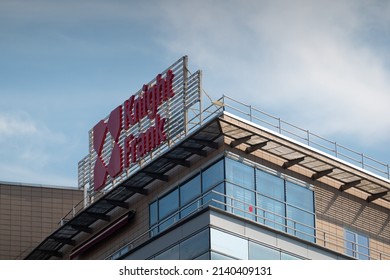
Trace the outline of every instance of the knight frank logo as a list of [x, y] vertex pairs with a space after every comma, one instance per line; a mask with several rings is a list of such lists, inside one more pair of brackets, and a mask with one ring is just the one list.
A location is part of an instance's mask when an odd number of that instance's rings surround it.
[[[93, 147], [97, 155], [97, 157], [94, 168], [94, 187], [96, 192], [105, 186], [108, 176], [114, 178], [121, 174], [124, 168], [128, 168], [131, 164], [136, 162], [159, 146], [163, 142], [167, 139], [165, 132], [165, 125], [166, 119], [162, 118], [158, 113], [159, 106], [174, 96], [172, 84], [174, 75], [170, 69], [163, 79], [161, 74], [157, 75], [155, 84], [151, 85], [144, 85], [140, 94], [132, 96], [121, 105], [114, 109], [110, 114], [107, 120], [102, 120], [95, 125], [93, 129]], [[120, 142], [120, 136], [147, 116], [151, 124], [145, 131], [140, 131], [135, 135], [131, 134]], [[112, 145], [109, 150], [111, 153], [108, 163], [104, 161], [104, 153], [106, 152], [104, 148], [107, 137], [107, 133], [110, 133]]]

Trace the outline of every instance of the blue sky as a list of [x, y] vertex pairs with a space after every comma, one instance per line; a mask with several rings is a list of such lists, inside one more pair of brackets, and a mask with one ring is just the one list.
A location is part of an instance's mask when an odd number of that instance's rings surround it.
[[183, 55], [188, 55], [191, 70], [203, 69], [203, 87], [214, 100], [225, 94], [250, 103], [261, 109], [375, 158], [382, 162], [390, 163], [390, 1], [358, 0], [323, 1], [136, 1], [70, 0], [66, 1], [46, 0], [0, 0], [0, 181], [77, 186], [77, 162], [88, 153], [88, 132], [96, 123], [163, 70]]

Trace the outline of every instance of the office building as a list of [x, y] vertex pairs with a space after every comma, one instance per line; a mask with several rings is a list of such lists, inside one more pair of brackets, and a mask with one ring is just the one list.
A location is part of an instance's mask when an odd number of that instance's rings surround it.
[[265, 113], [251, 106], [226, 96], [207, 105], [201, 87], [201, 72], [188, 73], [187, 57], [183, 57], [112, 111], [107, 118], [98, 122], [89, 132], [90, 142], [89, 154], [79, 162], [79, 188], [85, 188], [86, 207], [68, 218], [68, 222], [53, 232], [27, 255], [26, 259], [282, 259], [352, 259], [375, 260], [390, 259], [390, 195], [389, 164], [384, 164]]

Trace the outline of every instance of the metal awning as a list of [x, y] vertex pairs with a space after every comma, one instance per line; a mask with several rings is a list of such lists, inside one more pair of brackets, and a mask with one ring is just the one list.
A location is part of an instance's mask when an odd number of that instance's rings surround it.
[[40, 259], [63, 258], [63, 252], [71, 246], [74, 247], [85, 240], [76, 241], [76, 237], [81, 233], [93, 234], [96, 230], [94, 227], [98, 221], [110, 222], [111, 218], [110, 214], [114, 209], [119, 208], [129, 209], [132, 207], [126, 201], [135, 194], [140, 194], [147, 195], [147, 191], [146, 187], [155, 180], [169, 181], [169, 177], [168, 172], [177, 166], [191, 167], [191, 160], [192, 156], [205, 157], [210, 149], [217, 149], [219, 145], [216, 141], [221, 135], [221, 130], [219, 125], [218, 118], [214, 118], [199, 129], [185, 138], [172, 148], [156, 158], [143, 168], [139, 170], [122, 183], [109, 191], [88, 207], [79, 213], [41, 242], [25, 259]]

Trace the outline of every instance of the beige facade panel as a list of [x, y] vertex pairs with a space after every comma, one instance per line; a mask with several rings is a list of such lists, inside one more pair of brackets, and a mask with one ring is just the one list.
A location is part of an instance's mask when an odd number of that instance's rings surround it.
[[4, 260], [15, 259], [22, 259], [47, 236], [59, 227], [61, 218], [65, 216], [73, 207], [83, 199], [83, 191], [75, 189], [65, 190], [69, 198], [63, 199], [64, 190], [60, 188], [37, 186], [23, 184], [5, 183], [0, 183], [0, 259]]

